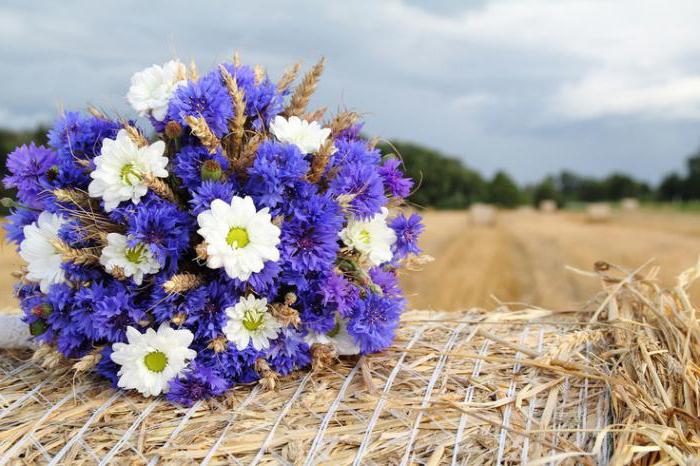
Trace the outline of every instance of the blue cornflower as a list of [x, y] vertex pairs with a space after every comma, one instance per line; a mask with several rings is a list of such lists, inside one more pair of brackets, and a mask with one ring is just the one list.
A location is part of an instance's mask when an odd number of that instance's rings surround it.
[[400, 169], [401, 162], [393, 157], [385, 161], [383, 165], [379, 169], [379, 173], [383, 180], [385, 188], [389, 195], [399, 198], [406, 198], [410, 193], [413, 183], [412, 179], [404, 177], [402, 172]]
[[227, 133], [227, 120], [233, 116], [232, 103], [225, 86], [222, 86], [217, 76], [210, 74], [195, 81], [188, 81], [187, 84], [179, 87], [170, 101], [166, 120], [175, 120], [184, 126], [188, 125], [185, 120], [186, 116], [203, 117], [212, 131], [219, 137]]
[[398, 325], [401, 311], [400, 302], [386, 297], [382, 297], [368, 291], [365, 297], [357, 300], [354, 304], [352, 313], [347, 326], [349, 334], [353, 336], [360, 347], [362, 354], [374, 353], [382, 350], [391, 345]]
[[192, 208], [192, 214], [197, 215], [202, 212], [210, 209], [211, 202], [217, 198], [229, 203], [236, 193], [236, 185], [230, 181], [204, 181], [192, 194], [192, 198], [189, 202]]
[[335, 261], [339, 249], [338, 236], [343, 224], [343, 218], [341, 210], [337, 203], [327, 196], [312, 194], [308, 199], [295, 202], [294, 217], [283, 224], [281, 239], [283, 253], [292, 270], [305, 272], [310, 271], [322, 271], [330, 268]]
[[412, 214], [407, 218], [403, 214], [399, 215], [390, 222], [390, 227], [396, 232], [397, 239], [392, 247], [394, 256], [394, 260], [399, 260], [410, 254], [420, 254], [421, 250], [418, 245], [418, 238], [425, 228], [422, 222], [422, 218], [416, 214]]
[[37, 146], [33, 142], [29, 145], [22, 145], [7, 155], [6, 169], [11, 173], [2, 180], [7, 188], [17, 188], [17, 198], [27, 206], [35, 208], [43, 208], [45, 198], [49, 196], [49, 192], [52, 188], [52, 182], [58, 174], [56, 165], [57, 157], [55, 152], [43, 146]]
[[6, 231], [6, 238], [15, 243], [19, 248], [19, 244], [24, 240], [24, 234], [23, 230], [24, 226], [28, 225], [36, 221], [38, 217], [38, 212], [30, 209], [19, 208], [12, 211], [11, 215], [7, 217], [7, 220], [4, 226]]
[[[136, 289], [127, 286], [116, 280], [106, 285], [106, 289], [93, 304], [94, 311], [92, 317], [95, 335], [110, 342], [125, 342], [125, 334], [127, 325], [140, 328], [139, 322], [147, 316], [145, 310], [138, 306], [139, 298]], [[99, 286], [98, 283], [91, 286]]]
[[138, 205], [130, 207], [131, 214], [127, 216], [128, 225], [127, 230], [127, 235], [133, 245], [140, 244], [147, 244], [151, 252], [166, 270], [171, 271], [176, 267], [181, 254], [189, 247], [190, 235], [193, 226], [190, 216], [177, 208], [174, 204], [152, 195], [148, 197]]
[[181, 149], [175, 156], [173, 166], [173, 171], [187, 189], [191, 191], [197, 190], [203, 182], [201, 174], [202, 166], [205, 161], [212, 160], [216, 161], [224, 172], [229, 169], [229, 164], [228, 159], [222, 154], [221, 150], [217, 150], [214, 154], [210, 154], [208, 150], [200, 145], [187, 145]]
[[169, 385], [169, 390], [165, 398], [171, 401], [188, 407], [197, 401], [206, 399], [223, 394], [232, 384], [223, 378], [215, 371], [212, 368], [201, 365], [196, 365], [182, 377], [178, 377], [172, 380]]
[[284, 144], [268, 141], [260, 145], [253, 165], [248, 172], [249, 178], [244, 190], [253, 197], [256, 207], [266, 206], [273, 208], [285, 202], [285, 194], [287, 190], [293, 189], [296, 183], [300, 182], [309, 169], [309, 164], [296, 146], [289, 144]]
[[325, 278], [320, 287], [320, 291], [322, 296], [322, 302], [324, 306], [332, 306], [344, 317], [348, 317], [352, 311], [352, 305], [359, 296], [359, 290], [341, 275], [331, 272]]
[[382, 179], [378, 173], [376, 167], [360, 163], [350, 163], [342, 166], [336, 177], [330, 182], [329, 192], [336, 196], [347, 195], [352, 196], [349, 205], [349, 209], [356, 218], [363, 219], [368, 219], [380, 212], [382, 207], [386, 205], [387, 199], [384, 193], [384, 188]]
[[308, 344], [304, 340], [302, 335], [298, 331], [288, 328], [282, 330], [277, 339], [270, 342], [270, 347], [267, 351], [267, 360], [275, 371], [283, 375], [287, 375], [293, 371], [309, 366], [311, 362], [311, 358]]

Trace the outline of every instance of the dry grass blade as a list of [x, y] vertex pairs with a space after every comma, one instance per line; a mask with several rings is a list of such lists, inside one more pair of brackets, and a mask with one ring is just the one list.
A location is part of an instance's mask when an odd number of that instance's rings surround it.
[[304, 77], [293, 93], [289, 105], [285, 108], [284, 113], [287, 116], [299, 116], [303, 115], [310, 99], [315, 90], [323, 70], [325, 62], [325, 58], [321, 58], [314, 66]]
[[236, 80], [223, 65], [220, 65], [220, 72], [226, 86], [228, 93], [232, 100], [234, 117], [228, 120], [228, 127], [230, 134], [225, 138], [224, 143], [227, 155], [231, 160], [232, 164], [234, 163], [235, 153], [241, 151], [241, 147], [244, 134], [244, 128], [246, 120], [245, 110], [244, 91], [238, 87]]
[[335, 116], [327, 126], [331, 129], [331, 135], [335, 137], [341, 132], [349, 128], [358, 122], [360, 117], [356, 112], [344, 111], [346, 112], [341, 112]]
[[192, 134], [194, 134], [200, 141], [202, 145], [208, 149], [211, 154], [215, 153], [221, 145], [221, 141], [219, 139], [213, 132], [206, 121], [203, 117], [186, 116], [185, 119], [186, 123], [190, 126]]
[[317, 153], [313, 157], [311, 164], [311, 168], [307, 176], [308, 180], [313, 183], [317, 183], [322, 177], [330, 160], [330, 158], [333, 152], [334, 144], [333, 139], [329, 137], [323, 144]]
[[80, 248], [78, 249], [72, 248], [67, 244], [60, 240], [54, 240], [52, 243], [55, 248], [61, 255], [64, 260], [80, 265], [92, 265], [98, 263], [101, 252], [100, 248]]
[[139, 130], [130, 124], [126, 121], [122, 121], [125, 130], [132, 141], [139, 147], [144, 147], [149, 145], [148, 141]]
[[86, 192], [71, 188], [63, 188], [59, 189], [54, 189], [53, 194], [58, 202], [69, 203], [82, 208], [90, 208], [90, 197]]
[[157, 195], [162, 198], [174, 203], [177, 203], [177, 198], [174, 192], [170, 186], [166, 182], [161, 179], [150, 174], [145, 174], [143, 178], [144, 181], [148, 187], [150, 189]]
[[284, 72], [277, 84], [277, 91], [281, 93], [287, 89], [293, 82], [296, 78], [301, 68], [301, 63], [297, 62], [292, 66], [287, 68]]

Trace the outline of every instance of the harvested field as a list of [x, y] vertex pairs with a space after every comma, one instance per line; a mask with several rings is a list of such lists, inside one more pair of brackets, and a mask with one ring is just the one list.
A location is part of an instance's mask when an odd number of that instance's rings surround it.
[[[579, 307], [596, 291], [596, 283], [567, 270], [567, 265], [589, 271], [597, 260], [604, 260], [630, 268], [638, 267], [651, 258], [661, 269], [661, 282], [669, 285], [677, 272], [695, 264], [700, 253], [700, 215], [641, 209], [633, 212], [614, 211], [610, 221], [603, 223], [588, 222], [584, 213], [561, 212], [547, 213], [521, 211], [499, 212], [499, 221], [493, 226], [471, 225], [467, 211], [429, 212], [425, 214], [426, 232], [422, 240], [425, 251], [437, 259], [419, 273], [407, 273], [402, 279], [409, 295], [411, 308], [446, 310], [457, 310], [477, 306], [489, 309], [496, 305], [494, 297], [503, 302], [523, 302], [549, 308]], [[691, 289], [692, 297], [700, 297], [700, 287]]]

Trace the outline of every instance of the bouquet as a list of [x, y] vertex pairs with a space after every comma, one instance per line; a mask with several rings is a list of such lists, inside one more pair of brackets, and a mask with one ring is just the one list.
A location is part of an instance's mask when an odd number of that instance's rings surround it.
[[391, 345], [405, 302], [397, 281], [398, 269], [421, 261], [417, 239], [423, 228], [419, 215], [400, 213], [413, 184], [402, 172], [399, 158], [383, 155], [361, 133], [359, 114], [346, 110], [326, 119], [324, 110], [306, 111], [323, 69], [322, 59], [291, 90], [301, 66], [289, 67], [277, 83], [272, 82], [262, 67], [242, 65], [237, 56], [204, 75], [176, 60], [135, 73], [126, 98], [141, 120], [115, 119], [92, 107], [87, 113], [65, 112], [48, 133], [48, 146], [24, 145], [8, 155], [5, 184], [18, 192], [5, 228], [25, 263], [15, 290], [33, 339], [69, 358], [79, 358], [76, 369], [89, 367], [118, 387], [153, 397], [164, 392], [169, 400], [185, 405], [223, 393], [233, 385], [258, 381], [273, 387], [278, 376], [308, 368], [320, 370], [336, 357], [378, 352]]

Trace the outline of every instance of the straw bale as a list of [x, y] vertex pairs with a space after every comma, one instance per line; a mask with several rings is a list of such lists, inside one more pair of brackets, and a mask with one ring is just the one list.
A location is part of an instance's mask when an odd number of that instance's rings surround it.
[[557, 211], [558, 209], [556, 201], [548, 199], [544, 200], [542, 200], [539, 204], [539, 209], [541, 212], [548, 213], [553, 213]]
[[611, 220], [613, 215], [611, 205], [608, 203], [599, 202], [601, 203], [591, 203], [587, 205], [585, 210], [586, 216], [587, 221], [592, 222], [598, 223], [607, 222]]
[[343, 358], [320, 372], [298, 373], [276, 381], [276, 391], [266, 391], [258, 385], [238, 387], [224, 398], [200, 402], [189, 408], [172, 406], [160, 399], [144, 399], [134, 393], [116, 392], [86, 371], [74, 376], [69, 362], [46, 365], [23, 350], [0, 351], [0, 464], [11, 461], [23, 463], [206, 464], [395, 464], [584, 464], [683, 464], [700, 451], [699, 394], [700, 326], [685, 289], [700, 273], [697, 267], [685, 272], [674, 289], [662, 289], [654, 280], [655, 269], [625, 271], [601, 262], [590, 275], [600, 280], [604, 291], [577, 313], [528, 308], [440, 313], [414, 310], [405, 314], [394, 345], [387, 352], [362, 358]]
[[492, 205], [480, 203], [473, 203], [469, 210], [470, 219], [472, 224], [480, 226], [493, 226], [496, 222], [497, 209]]

